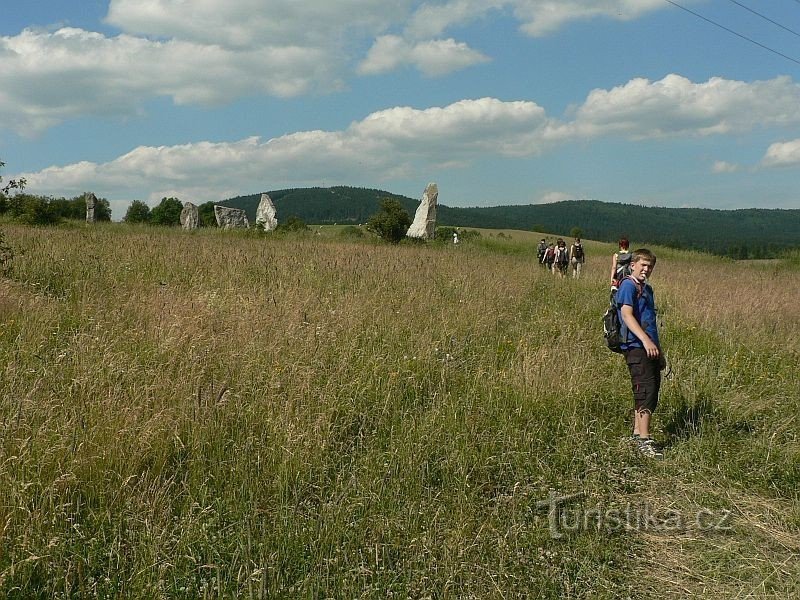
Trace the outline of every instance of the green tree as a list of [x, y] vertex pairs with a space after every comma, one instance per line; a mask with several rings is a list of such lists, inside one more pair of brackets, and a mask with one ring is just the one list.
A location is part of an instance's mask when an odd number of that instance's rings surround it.
[[180, 224], [180, 216], [183, 206], [180, 200], [172, 197], [168, 198], [164, 197], [158, 205], [151, 210], [150, 219], [150, 224], [169, 226], [175, 226]]
[[573, 238], [581, 238], [583, 235], [583, 230], [579, 227], [573, 227], [570, 231], [570, 236]]
[[198, 213], [199, 223], [201, 227], [217, 227], [218, 225], [216, 219], [214, 208], [214, 202], [210, 201], [198, 206]]
[[381, 208], [379, 212], [370, 217], [367, 223], [367, 229], [374, 232], [383, 239], [392, 243], [397, 243], [402, 240], [411, 224], [411, 218], [409, 214], [398, 200], [387, 198], [381, 199]]
[[124, 221], [128, 223], [148, 223], [151, 218], [151, 212], [149, 207], [145, 202], [138, 200], [134, 200], [129, 206], [124, 217]]

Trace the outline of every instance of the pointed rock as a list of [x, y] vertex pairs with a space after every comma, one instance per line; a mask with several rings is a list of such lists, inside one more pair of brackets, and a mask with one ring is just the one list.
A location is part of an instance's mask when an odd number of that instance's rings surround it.
[[198, 228], [199, 224], [199, 216], [198, 207], [189, 201], [183, 203], [183, 208], [180, 215], [180, 224], [184, 230], [193, 230]]
[[438, 188], [436, 183], [429, 183], [426, 187], [412, 223], [406, 234], [409, 237], [427, 240], [435, 238], [436, 219], [438, 196]]
[[86, 204], [86, 223], [95, 223], [95, 208], [97, 201], [95, 194], [91, 192], [86, 192], [84, 196]]
[[268, 194], [264, 193], [261, 196], [259, 204], [256, 213], [256, 226], [262, 228], [264, 232], [269, 232], [274, 230], [277, 228], [278, 222], [276, 216], [276, 210], [272, 201]]

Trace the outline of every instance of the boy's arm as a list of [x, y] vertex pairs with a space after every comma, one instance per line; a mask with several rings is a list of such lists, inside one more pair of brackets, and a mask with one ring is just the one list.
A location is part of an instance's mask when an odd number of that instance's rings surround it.
[[657, 358], [660, 353], [659, 349], [646, 333], [634, 316], [633, 307], [627, 304], [623, 304], [620, 308], [620, 312], [623, 320], [629, 331], [635, 335], [642, 343], [649, 358]]

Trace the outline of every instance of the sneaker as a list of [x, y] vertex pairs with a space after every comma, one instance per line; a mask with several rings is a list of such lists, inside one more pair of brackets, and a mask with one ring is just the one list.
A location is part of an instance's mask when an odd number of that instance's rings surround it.
[[663, 453], [652, 438], [639, 438], [637, 445], [639, 451], [645, 456], [653, 458], [663, 458]]

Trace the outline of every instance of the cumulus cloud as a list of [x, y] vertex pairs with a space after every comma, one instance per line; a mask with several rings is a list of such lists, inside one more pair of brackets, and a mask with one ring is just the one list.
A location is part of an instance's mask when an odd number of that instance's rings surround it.
[[761, 166], [769, 168], [782, 167], [800, 167], [800, 138], [786, 142], [780, 142], [771, 144], [761, 162]]
[[529, 145], [547, 122], [543, 109], [532, 102], [505, 102], [486, 97], [423, 110], [401, 107], [375, 113], [341, 131], [307, 131], [290, 134], [264, 141], [255, 136], [234, 142], [204, 142], [174, 146], [140, 147], [112, 161], [102, 164], [86, 162], [22, 174], [28, 181], [28, 190], [36, 194], [74, 195], [90, 188], [103, 197], [141, 198], [154, 202], [166, 195], [176, 195], [182, 199], [200, 202], [219, 199], [240, 193], [242, 189], [256, 189], [323, 181], [343, 183], [367, 179], [379, 181], [437, 168], [454, 168], [486, 154], [515, 155], [538, 151]]
[[[241, 95], [255, 93], [290, 96], [307, 92], [323, 81], [330, 86], [338, 83], [330, 78], [334, 68], [325, 53], [312, 48], [290, 47], [263, 47], [245, 51], [235, 51], [219, 46], [173, 40], [158, 42], [123, 34], [110, 38], [100, 34], [72, 28], [63, 28], [53, 32], [25, 30], [17, 36], [0, 38], [0, 90], [0, 123], [11, 123], [19, 133], [37, 132], [67, 119], [87, 114], [121, 116], [136, 114], [147, 99], [160, 96], [170, 97], [178, 104], [216, 105], [230, 101]], [[269, 73], [270, 77], [252, 77], [253, 73]]]
[[658, 138], [674, 136], [705, 136], [749, 131], [758, 126], [777, 126], [800, 123], [800, 86], [785, 76], [766, 81], [744, 82], [714, 77], [703, 83], [695, 83], [682, 76], [671, 74], [658, 81], [639, 78], [609, 90], [598, 89], [591, 91], [585, 102], [576, 111], [572, 122], [552, 131], [555, 138], [592, 137], [619, 135], [634, 139]]
[[428, 76], [439, 76], [477, 64], [487, 62], [488, 57], [470, 48], [466, 44], [457, 42], [453, 39], [410, 42], [397, 35], [385, 35], [377, 39], [365, 58], [358, 67], [358, 73], [365, 75], [385, 73], [406, 65], [413, 66]]
[[520, 29], [528, 35], [537, 37], [550, 34], [572, 21], [600, 18], [610, 18], [618, 20], [633, 20], [649, 12], [669, 7], [661, 0], [451, 0], [438, 3], [431, 2], [423, 4], [410, 19], [406, 29], [407, 34], [418, 37], [436, 37], [451, 27], [465, 24], [485, 16], [492, 11], [502, 10], [511, 12], [520, 24]]
[[339, 45], [344, 32], [352, 32], [358, 35], [368, 35], [383, 31], [391, 25], [405, 20], [416, 2], [412, 0], [337, 0], [333, 2], [328, 0], [193, 0], [189, 3], [183, 0], [111, 0], [106, 21], [126, 32], [150, 36], [188, 40], [199, 43], [248, 48], [267, 44], [280, 45], [296, 45], [333, 48]]

